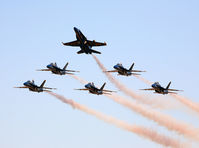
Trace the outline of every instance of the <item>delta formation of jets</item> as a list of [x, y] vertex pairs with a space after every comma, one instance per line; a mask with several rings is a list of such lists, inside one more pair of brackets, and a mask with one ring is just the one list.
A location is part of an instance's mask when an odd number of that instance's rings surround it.
[[[63, 45], [68, 46], [80, 47], [80, 50], [76, 53], [79, 54], [83, 54], [81, 53], [90, 54], [94, 53], [98, 54], [101, 54], [101, 52], [92, 49], [93, 46], [107, 46], [106, 42], [102, 43], [103, 42], [97, 42], [94, 40], [92, 41], [87, 39], [81, 31], [75, 27], [74, 28], [75, 33], [76, 37], [76, 40], [71, 42], [62, 43]], [[74, 72], [78, 72], [80, 71], [70, 70], [66, 69], [68, 65], [68, 61], [65, 66], [62, 68], [58, 67], [56, 63], [51, 63], [45, 67], [47, 67], [47, 69], [40, 69], [36, 71], [51, 71], [53, 75], [54, 74], [59, 75], [74, 75]], [[119, 63], [114, 66], [113, 65], [114, 70], [104, 71], [105, 72], [116, 72], [119, 74], [117, 75], [127, 76], [136, 75], [140, 75], [139, 72], [147, 72], [145, 71], [139, 70], [135, 70], [133, 69], [134, 65], [134, 62], [129, 69], [125, 68], [121, 63]], [[32, 81], [28, 80], [28, 81], [22, 84], [25, 86], [17, 87], [13, 87], [16, 88], [27, 88], [31, 91], [36, 92], [41, 92], [46, 91], [50, 92], [50, 90], [55, 89], [57, 88], [44, 87], [46, 80], [44, 80], [42, 84], [39, 86], [35, 84], [33, 79]], [[96, 87], [93, 82], [85, 85], [85, 88], [75, 90], [83, 90], [88, 91], [93, 94], [99, 95], [106, 94], [110, 94], [116, 91], [106, 90], [104, 89], [105, 83], [99, 88]], [[173, 89], [169, 89], [171, 82], [169, 82], [168, 86], [165, 88], [161, 86], [158, 82], [155, 82], [155, 83], [151, 85], [151, 88], [145, 89], [140, 89], [143, 90], [149, 90], [156, 91], [153, 93], [165, 94], [172, 93], [176, 94], [176, 93], [172, 91], [183, 91], [181, 90]]]

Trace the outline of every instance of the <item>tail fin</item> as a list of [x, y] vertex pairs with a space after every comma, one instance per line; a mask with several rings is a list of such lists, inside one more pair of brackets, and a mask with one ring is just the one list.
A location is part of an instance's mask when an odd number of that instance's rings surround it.
[[67, 70], [66, 69], [69, 63], [67, 62], [63, 69], [63, 70]]
[[106, 84], [105, 82], [100, 89], [100, 90], [104, 90], [103, 89]]
[[40, 86], [42, 89], [46, 81], [45, 79], [41, 85]]
[[172, 81], [170, 81], [166, 88], [167, 89], [169, 89], [171, 82]]
[[133, 68], [134, 64], [135, 63], [133, 63], [129, 69], [130, 72]]

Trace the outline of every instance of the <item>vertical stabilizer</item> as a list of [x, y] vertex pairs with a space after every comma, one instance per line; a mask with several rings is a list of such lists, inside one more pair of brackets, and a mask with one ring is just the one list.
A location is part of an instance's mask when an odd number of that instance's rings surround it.
[[134, 66], [134, 62], [129, 69], [130, 72], [133, 68]]
[[41, 85], [40, 86], [42, 89], [46, 81], [45, 79]]
[[102, 91], [106, 84], [105, 82], [100, 89]]
[[167, 89], [169, 89], [171, 82], [172, 81], [170, 81], [166, 88]]
[[67, 70], [66, 69], [69, 63], [67, 62], [63, 69], [63, 70]]

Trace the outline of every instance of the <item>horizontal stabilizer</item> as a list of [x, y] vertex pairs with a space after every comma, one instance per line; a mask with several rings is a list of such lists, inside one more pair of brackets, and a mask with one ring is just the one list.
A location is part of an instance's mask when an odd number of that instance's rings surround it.
[[102, 54], [101, 53], [101, 52], [91, 49], [90, 49], [92, 53]]
[[81, 50], [76, 53], [79, 54], [86, 53], [82, 50]]

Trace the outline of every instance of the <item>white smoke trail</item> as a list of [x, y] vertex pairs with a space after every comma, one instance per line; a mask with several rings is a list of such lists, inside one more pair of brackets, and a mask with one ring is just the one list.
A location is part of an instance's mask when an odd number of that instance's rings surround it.
[[188, 147], [190, 146], [186, 143], [183, 143], [178, 140], [176, 140], [173, 138], [168, 137], [164, 135], [158, 133], [153, 130], [150, 129], [145, 127], [135, 125], [131, 125], [125, 122], [112, 117], [101, 113], [91, 109], [87, 107], [77, 103], [62, 96], [55, 93], [49, 92], [47, 92], [51, 95], [55, 97], [65, 103], [71, 105], [71, 106], [80, 110], [91, 115], [95, 116], [95, 117], [108, 123], [110, 123], [120, 128], [136, 134], [152, 141], [167, 147], [172, 147], [179, 148]]
[[170, 94], [171, 96], [186, 106], [191, 109], [199, 113], [199, 104], [197, 104], [193, 102], [189, 99], [181, 96], [177, 94]]
[[138, 75], [132, 75], [134, 76], [145, 83], [151, 86], [152, 84], [152, 82], [146, 79], [145, 79], [142, 77]]
[[172, 117], [156, 111], [146, 107], [141, 104], [137, 103], [135, 103], [124, 98], [118, 95], [114, 94], [111, 95], [105, 95], [105, 96], [110, 98], [114, 101], [136, 112], [147, 118], [152, 120], [159, 124], [160, 126], [164, 126], [165, 127], [169, 130], [175, 131], [180, 134], [182, 134], [188, 138], [190, 138], [194, 140], [199, 140], [199, 134], [198, 136], [199, 130], [193, 127], [192, 126], [177, 120], [173, 118]]
[[[199, 114], [199, 104], [197, 104], [193, 102], [189, 99], [184, 97], [177, 94], [170, 94], [170, 96], [171, 96], [176, 99], [176, 100], [180, 102], [192, 110], [198, 112]], [[135, 77], [136, 77], [140, 80], [149, 85], [150, 85], [153, 83], [141, 77], [136, 75]]]
[[151, 107], [164, 109], [167, 108], [165, 109], [171, 108], [171, 105], [167, 102], [165, 100], [156, 98], [151, 99], [148, 97], [143, 96], [145, 95], [139, 95], [132, 90], [131, 90], [128, 88], [123, 84], [113, 77], [110, 73], [104, 71], [107, 71], [105, 67], [103, 65], [98, 59], [95, 55], [92, 55], [95, 60], [100, 68], [101, 68], [104, 73], [107, 77], [116, 87], [122, 91], [127, 95], [136, 100], [144, 104], [150, 105]]
[[[147, 108], [140, 104], [138, 105], [139, 104], [134, 105], [132, 102], [122, 99], [120, 99], [120, 103], [130, 108], [139, 113], [145, 117], [152, 120], [156, 122], [160, 125], [167, 127], [167, 129], [174, 131], [176, 131], [180, 134], [182, 134], [187, 137], [190, 138], [191, 138], [197, 141], [199, 140], [199, 130], [195, 128], [190, 125], [180, 122], [169, 116], [151, 109], [149, 108]], [[147, 104], [142, 96], [137, 95], [137, 94], [130, 90], [125, 86], [118, 81], [110, 74], [106, 72], [105, 73], [106, 75], [110, 81], [114, 84], [121, 90], [126, 94], [141, 101], [143, 104], [143, 102]], [[97, 57], [93, 55], [93, 56], [100, 68], [104, 71], [106, 71], [106, 69], [97, 58]]]
[[72, 77], [77, 80], [82, 84], [87, 84], [88, 82], [84, 80], [79, 77], [74, 75], [69, 75]]

